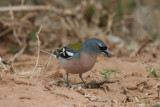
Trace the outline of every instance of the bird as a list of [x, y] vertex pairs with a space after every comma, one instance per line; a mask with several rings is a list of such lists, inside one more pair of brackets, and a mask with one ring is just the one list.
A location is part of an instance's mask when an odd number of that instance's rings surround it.
[[107, 57], [110, 57], [111, 55], [110, 51], [108, 50], [107, 46], [104, 42], [99, 39], [95, 38], [90, 38], [92, 39], [88, 39], [82, 43], [79, 43], [63, 47], [52, 52], [53, 51], [46, 51], [40, 50], [40, 52], [47, 53], [47, 54], [51, 54], [57, 59], [59, 63], [66, 72], [67, 78], [67, 84], [69, 80], [68, 75], [68, 73], [75, 74], [79, 74], [79, 76], [83, 83], [85, 83], [85, 82], [82, 77], [82, 74], [92, 69], [96, 62], [98, 55], [102, 54]]

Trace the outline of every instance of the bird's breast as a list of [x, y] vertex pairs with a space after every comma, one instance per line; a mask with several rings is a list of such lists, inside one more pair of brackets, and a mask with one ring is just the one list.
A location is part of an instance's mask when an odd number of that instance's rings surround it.
[[69, 59], [71, 60], [67, 60], [61, 59], [63, 60], [59, 61], [64, 69], [69, 73], [76, 74], [78, 74], [86, 72], [90, 70], [94, 65], [96, 61], [98, 55], [89, 55], [86, 53], [81, 53], [80, 57], [79, 58]]
[[87, 71], [89, 70], [94, 66], [97, 59], [98, 54], [97, 56], [97, 54], [93, 55], [90, 55], [86, 53], [81, 53], [80, 60], [80, 62], [84, 69]]

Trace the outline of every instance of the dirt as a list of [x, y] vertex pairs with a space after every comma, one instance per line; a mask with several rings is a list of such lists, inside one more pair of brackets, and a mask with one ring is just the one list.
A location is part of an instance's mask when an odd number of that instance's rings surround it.
[[[106, 58], [103, 56], [99, 56], [96, 64], [93, 69], [88, 72], [83, 74], [83, 78], [87, 83], [94, 80], [99, 81], [103, 81], [104, 79], [102, 75], [98, 72], [105, 72], [105, 68], [113, 69], [117, 69], [118, 71], [117, 73], [111, 74], [110, 79], [114, 80], [118, 80], [118, 82], [106, 84], [102, 85], [101, 87], [92, 89], [79, 87], [75, 88], [67, 87], [64, 85], [57, 86], [49, 83], [56, 81], [60, 78], [66, 78], [65, 71], [59, 66], [58, 61], [54, 58], [52, 58], [50, 63], [47, 68], [42, 72], [40, 72], [43, 64], [44, 66], [45, 60], [49, 57], [46, 55], [40, 55], [39, 66], [34, 74], [32, 79], [30, 80], [29, 76], [31, 75], [35, 65], [36, 61], [37, 55], [23, 55], [18, 58], [18, 60], [12, 64], [13, 72], [1, 72], [0, 87], [0, 106], [3, 107], [37, 107], [85, 107], [83, 106], [90, 107], [106, 107], [115, 106], [113, 107], [122, 106], [126, 106], [130, 107], [139, 106], [143, 107], [160, 103], [160, 97], [158, 97], [158, 93], [155, 86], [160, 83], [160, 79], [153, 77], [150, 73], [146, 72], [146, 67], [140, 61], [138, 57], [130, 58], [126, 57], [120, 58], [116, 57]], [[160, 68], [160, 60], [150, 57], [150, 55], [146, 55], [141, 58], [154, 68]], [[81, 81], [78, 75], [70, 74], [69, 77], [70, 81], [70, 85], [75, 85], [80, 83]], [[9, 56], [5, 56], [3, 59], [9, 58]], [[35, 81], [37, 74], [39, 77]]]

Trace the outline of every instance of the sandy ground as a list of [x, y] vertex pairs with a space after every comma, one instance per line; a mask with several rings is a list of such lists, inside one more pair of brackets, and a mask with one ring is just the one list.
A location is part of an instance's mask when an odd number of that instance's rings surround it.
[[[16, 73], [12, 72], [1, 72], [0, 85], [0, 107], [108, 107], [112, 106], [116, 107], [121, 106], [133, 107], [138, 106], [143, 107], [152, 105], [160, 103], [160, 99], [156, 90], [155, 86], [160, 83], [160, 79], [155, 78], [150, 75], [146, 70], [145, 66], [140, 62], [138, 58], [120, 58], [114, 57], [110, 58], [106, 58], [102, 56], [99, 56], [96, 64], [92, 70], [88, 72], [83, 74], [83, 77], [86, 82], [89, 82], [93, 80], [100, 81], [104, 80], [103, 76], [98, 72], [105, 72], [104, 68], [118, 69], [118, 72], [110, 76], [110, 79], [119, 80], [118, 82], [107, 84], [102, 85], [100, 88], [96, 88], [92, 89], [80, 87], [74, 88], [65, 87], [65, 85], [56, 86], [55, 84], [51, 84], [60, 78], [66, 78], [65, 71], [59, 66], [58, 61], [53, 57], [49, 65], [46, 70], [40, 73], [42, 66], [39, 66], [34, 75], [30, 81], [29, 77], [34, 68], [36, 61], [36, 56], [23, 55], [12, 65]], [[152, 58], [146, 56], [141, 58], [154, 68], [160, 68], [160, 60]], [[70, 81], [70, 85], [79, 84], [81, 81], [78, 75], [69, 74]], [[47, 55], [41, 55], [39, 61], [40, 65], [43, 65], [48, 57]], [[39, 76], [35, 82], [35, 80], [37, 75]]]

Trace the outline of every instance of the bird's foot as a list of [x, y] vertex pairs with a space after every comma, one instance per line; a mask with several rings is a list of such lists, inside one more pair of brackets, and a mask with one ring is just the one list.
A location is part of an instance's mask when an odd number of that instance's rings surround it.
[[66, 87], [67, 87], [71, 86], [69, 84], [69, 80], [68, 79], [65, 81]]
[[79, 74], [80, 79], [82, 80], [81, 84], [85, 84], [86, 82], [83, 80], [82, 75], [83, 74]]

